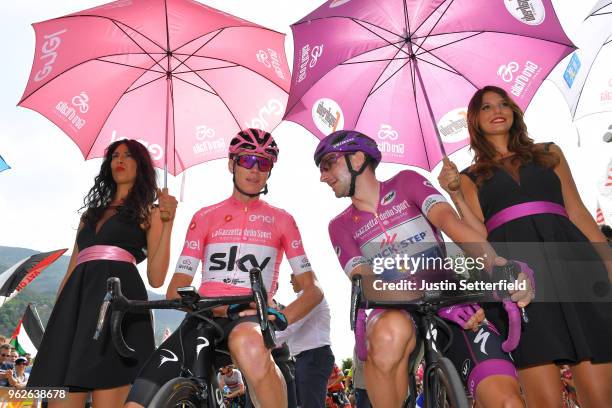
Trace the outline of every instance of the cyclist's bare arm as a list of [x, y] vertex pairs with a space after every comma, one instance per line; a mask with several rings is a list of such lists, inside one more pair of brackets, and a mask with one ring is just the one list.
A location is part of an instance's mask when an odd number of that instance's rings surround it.
[[298, 274], [293, 276], [300, 288], [302, 288], [303, 292], [301, 296], [287, 306], [283, 311], [287, 319], [289, 324], [293, 323], [301, 319], [305, 316], [316, 306], [323, 300], [323, 292], [313, 272], [311, 271]]
[[193, 278], [193, 276], [183, 273], [175, 272], [173, 275], [167, 290], [166, 299], [172, 299], [180, 297], [177, 292], [177, 288], [191, 285]]

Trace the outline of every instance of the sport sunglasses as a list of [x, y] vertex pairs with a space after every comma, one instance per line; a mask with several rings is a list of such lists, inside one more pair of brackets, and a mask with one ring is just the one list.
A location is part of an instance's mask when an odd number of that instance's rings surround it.
[[242, 155], [237, 157], [236, 162], [239, 166], [247, 169], [251, 169], [257, 163], [259, 170], [263, 172], [267, 172], [271, 170], [273, 166], [273, 162], [269, 158], [253, 155]]

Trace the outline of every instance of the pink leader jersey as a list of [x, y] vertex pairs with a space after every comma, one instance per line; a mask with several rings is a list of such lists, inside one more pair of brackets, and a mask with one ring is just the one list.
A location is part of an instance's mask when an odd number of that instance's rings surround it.
[[396, 254], [414, 256], [422, 255], [441, 256], [444, 252], [443, 240], [439, 232], [426, 218], [430, 209], [436, 204], [447, 200], [424, 177], [413, 171], [406, 170], [400, 172], [392, 178], [380, 184], [380, 201], [377, 206], [376, 214], [362, 211], [351, 205], [329, 223], [329, 235], [341, 265], [348, 276], [355, 267], [364, 264], [372, 264], [374, 258], [394, 257]]
[[279, 268], [284, 252], [295, 275], [311, 271], [311, 266], [303, 248], [300, 233], [292, 216], [285, 211], [274, 207], [261, 200], [256, 200], [245, 204], [231, 197], [219, 203], [201, 209], [193, 216], [187, 232], [183, 250], [178, 260], [175, 272], [194, 276], [202, 260], [202, 282], [198, 292], [203, 296], [236, 296], [247, 295], [251, 293], [249, 270], [254, 267], [262, 269], [262, 277], [270, 299], [274, 296], [277, 286]]

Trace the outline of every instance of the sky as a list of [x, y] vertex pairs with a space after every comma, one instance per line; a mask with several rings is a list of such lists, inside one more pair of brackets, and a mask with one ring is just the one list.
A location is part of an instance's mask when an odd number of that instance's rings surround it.
[[[22, 0], [18, 2], [0, 2], [3, 23], [0, 27], [0, 36], [3, 40], [4, 57], [0, 78], [0, 154], [13, 169], [0, 173], [0, 245], [30, 248], [41, 251], [73, 247], [79, 216], [77, 212], [99, 169], [99, 159], [85, 161], [75, 144], [53, 124], [38, 113], [16, 106], [27, 82], [34, 53], [35, 38], [31, 24], [102, 4], [100, 0]], [[351, 356], [353, 340], [349, 327], [348, 310], [350, 284], [339, 265], [328, 238], [327, 227], [329, 220], [349, 205], [349, 199], [336, 199], [328, 186], [319, 182], [319, 173], [312, 161], [312, 154], [319, 140], [295, 123], [283, 122], [273, 132], [281, 151], [279, 161], [275, 167], [269, 185], [270, 191], [265, 200], [288, 211], [294, 216], [301, 231], [304, 245], [314, 270], [323, 288], [332, 312], [332, 347], [338, 361]], [[612, 143], [605, 144], [601, 138], [612, 124], [612, 113], [592, 115], [573, 124], [568, 109], [559, 91], [549, 80], [541, 86], [526, 112], [526, 121], [531, 136], [536, 142], [553, 141], [562, 148], [570, 166], [585, 205], [594, 214], [598, 200], [610, 224], [612, 220], [612, 200], [600, 194], [599, 186], [604, 178], [607, 164], [612, 156]], [[185, 177], [169, 178], [169, 191], [178, 197], [183, 184], [183, 200], [179, 203], [172, 237], [170, 271], [172, 271], [182, 248], [186, 229], [193, 213], [200, 208], [223, 200], [231, 194], [232, 183], [225, 160], [217, 160], [187, 170]], [[293, 53], [290, 25], [324, 2], [320, 0], [205, 0], [208, 5], [287, 34], [286, 53], [291, 62]], [[556, 12], [568, 36], [574, 40], [579, 25], [596, 2], [592, 0], [584, 1], [553, 0]], [[285, 260], [280, 271], [278, 299], [284, 304], [294, 299], [289, 282], [290, 267]], [[387, 179], [408, 166], [382, 164], [376, 172], [380, 180]], [[466, 148], [450, 156], [461, 169], [469, 165], [472, 156]], [[439, 166], [430, 174], [415, 168], [436, 186]], [[168, 273], [166, 285], [172, 276]]]

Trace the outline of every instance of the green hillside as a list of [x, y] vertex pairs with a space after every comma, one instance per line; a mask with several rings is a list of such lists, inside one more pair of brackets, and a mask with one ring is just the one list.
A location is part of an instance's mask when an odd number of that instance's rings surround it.
[[[0, 308], [0, 335], [10, 336], [14, 330], [28, 303], [34, 303], [44, 325], [46, 325], [54, 304], [58, 286], [66, 271], [70, 257], [63, 256], [47, 268], [31, 283], [20, 293]], [[156, 341], [158, 345], [166, 327], [174, 330], [180, 322], [184, 313], [170, 310], [158, 310], [154, 312]], [[24, 248], [8, 247], [0, 246], [0, 274], [17, 262], [40, 251]], [[149, 299], [160, 299], [164, 296], [149, 291]]]

